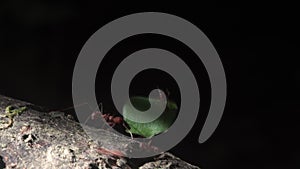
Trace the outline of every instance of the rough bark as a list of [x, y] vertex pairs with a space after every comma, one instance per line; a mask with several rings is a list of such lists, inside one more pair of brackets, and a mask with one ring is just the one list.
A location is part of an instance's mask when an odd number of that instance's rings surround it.
[[[31, 104], [6, 97], [0, 95], [0, 113], [1, 117], [0, 124], [0, 156], [0, 168], [20, 168], [24, 169], [35, 168], [81, 168], [101, 169], [110, 168], [122, 168], [126, 169], [137, 168], [145, 169], [156, 168], [180, 168], [193, 169], [198, 167], [191, 165], [168, 153], [163, 153], [159, 156], [146, 159], [130, 159], [123, 157], [129, 151], [134, 151], [140, 148], [140, 143], [134, 140], [119, 136], [114, 134], [108, 130], [101, 129], [97, 129], [101, 138], [99, 140], [97, 144], [89, 138], [82, 128], [80, 124], [75, 121], [71, 116], [61, 112], [47, 112], [38, 107]], [[12, 106], [16, 108], [24, 106], [28, 108], [19, 115], [13, 117], [13, 124], [5, 129], [4, 124], [8, 119], [4, 116], [6, 106]]]

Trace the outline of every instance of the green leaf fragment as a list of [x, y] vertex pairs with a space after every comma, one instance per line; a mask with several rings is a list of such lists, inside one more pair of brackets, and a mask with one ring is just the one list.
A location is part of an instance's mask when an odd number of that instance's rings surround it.
[[[132, 121], [128, 119], [126, 119], [126, 116], [133, 112], [132, 108], [129, 105], [129, 103], [125, 104], [123, 108], [123, 114], [125, 118], [124, 119], [130, 127], [129, 132], [148, 138], [149, 138], [166, 131], [174, 122], [175, 121], [178, 114], [178, 109], [177, 104], [173, 102], [168, 100], [168, 102], [165, 110], [160, 117], [153, 121], [148, 123], [140, 123]], [[142, 110], [147, 110], [149, 107], [149, 103], [148, 98], [144, 97], [135, 97], [131, 98], [131, 103], [139, 109]], [[154, 100], [154, 102], [160, 102], [159, 98]]]

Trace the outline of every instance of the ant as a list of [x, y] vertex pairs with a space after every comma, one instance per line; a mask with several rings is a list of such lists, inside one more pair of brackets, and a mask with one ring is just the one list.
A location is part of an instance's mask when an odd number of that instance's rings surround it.
[[[133, 135], [130, 131], [128, 127], [123, 118], [123, 117], [113, 115], [109, 113], [104, 114], [103, 107], [102, 103], [99, 104], [100, 108], [100, 111], [93, 111], [91, 115], [87, 118], [84, 124], [88, 124], [86, 123], [90, 120], [96, 120], [101, 119], [101, 118], [105, 120], [107, 124], [111, 127], [114, 127], [118, 125], [118, 126], [122, 125], [130, 135], [131, 137], [131, 139], [133, 139]], [[103, 129], [104, 127], [105, 123], [102, 127]]]
[[113, 127], [117, 124], [123, 124], [124, 122], [123, 118], [118, 116], [113, 116], [110, 114], [103, 114], [101, 115], [104, 120], [109, 124], [109, 126]]

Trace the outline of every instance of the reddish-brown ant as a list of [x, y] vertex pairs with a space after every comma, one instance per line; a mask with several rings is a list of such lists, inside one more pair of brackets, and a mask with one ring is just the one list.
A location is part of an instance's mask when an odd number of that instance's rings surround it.
[[109, 125], [109, 126], [113, 127], [117, 124], [123, 124], [123, 122], [124, 122], [122, 117], [114, 116], [110, 114], [103, 114], [103, 107], [101, 103], [99, 105], [100, 107], [100, 111], [96, 111], [92, 112], [92, 114], [86, 119], [85, 124], [89, 121], [87, 120], [96, 120], [100, 119], [100, 117], [104, 119]]
[[124, 157], [125, 155], [125, 154], [118, 150], [110, 150], [100, 147], [98, 147], [97, 149], [97, 153], [98, 151], [99, 153], [111, 156]]
[[[100, 111], [95, 111], [86, 119], [85, 123], [86, 125], [89, 120], [96, 120], [100, 119], [100, 117], [104, 119], [110, 127], [115, 127], [117, 125], [121, 125], [127, 130], [133, 140], [133, 136], [132, 134], [129, 130], [122, 117], [118, 116], [115, 116], [108, 113], [104, 114], [103, 113], [103, 106], [100, 102], [99, 107], [100, 107]], [[104, 126], [103, 124], [102, 129]]]
[[130, 135], [133, 140], [133, 136], [132, 134], [128, 128], [122, 117], [118, 116], [114, 116], [110, 114], [102, 114], [102, 118], [107, 122], [109, 126], [113, 127], [117, 125], [122, 125], [127, 131]]
[[109, 126], [113, 127], [117, 124], [123, 124], [124, 122], [122, 117], [117, 116], [113, 116], [110, 114], [102, 114], [102, 118], [109, 124]]

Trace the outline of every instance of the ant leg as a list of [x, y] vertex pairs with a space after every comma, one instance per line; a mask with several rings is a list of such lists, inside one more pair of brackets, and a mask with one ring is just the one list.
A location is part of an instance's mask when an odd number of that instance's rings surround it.
[[113, 128], [116, 124], [117, 123], [109, 123], [110, 127]]
[[133, 134], [132, 133], [124, 123], [123, 124], [123, 125], [128, 133], [130, 134], [132, 141], [133, 139]]

